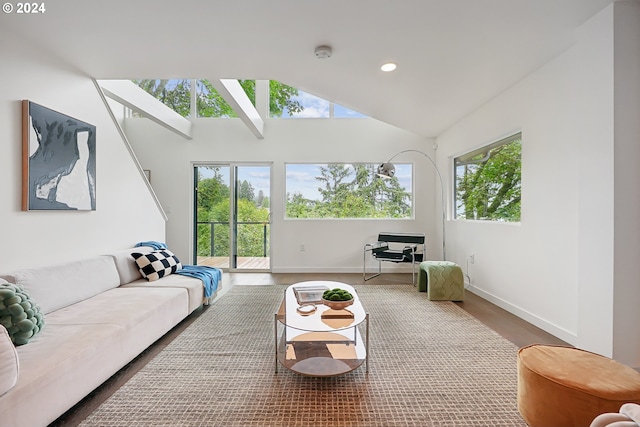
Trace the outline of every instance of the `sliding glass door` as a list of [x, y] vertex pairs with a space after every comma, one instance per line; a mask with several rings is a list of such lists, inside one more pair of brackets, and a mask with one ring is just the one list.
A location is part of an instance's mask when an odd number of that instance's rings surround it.
[[270, 271], [270, 183], [271, 165], [253, 164], [200, 164], [194, 166], [194, 244], [195, 264], [212, 266], [231, 271]]

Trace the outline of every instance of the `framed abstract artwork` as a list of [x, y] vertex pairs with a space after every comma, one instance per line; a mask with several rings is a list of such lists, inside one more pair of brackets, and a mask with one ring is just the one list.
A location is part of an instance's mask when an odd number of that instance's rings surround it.
[[23, 156], [22, 161], [22, 210], [96, 210], [96, 127], [87, 123], [52, 110], [25, 99], [22, 103]]

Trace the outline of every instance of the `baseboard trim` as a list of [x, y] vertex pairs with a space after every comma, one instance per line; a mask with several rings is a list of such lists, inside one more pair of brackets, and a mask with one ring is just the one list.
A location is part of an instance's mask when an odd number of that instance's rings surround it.
[[473, 293], [516, 316], [541, 329], [572, 345], [576, 345], [577, 339], [576, 334], [571, 332], [525, 310], [498, 297], [472, 285], [467, 288], [468, 291]]
[[[272, 273], [340, 273], [344, 274], [357, 273], [362, 274], [363, 272], [362, 268], [356, 269], [352, 267], [325, 267], [327, 268], [319, 267], [281, 267], [277, 268], [272, 268]], [[385, 268], [381, 269], [382, 274], [389, 273], [406, 273], [411, 274], [412, 270], [408, 265], [407, 267]], [[377, 273], [377, 268], [367, 268], [367, 275], [373, 274]], [[416, 273], [418, 273], [418, 269], [416, 266]]]

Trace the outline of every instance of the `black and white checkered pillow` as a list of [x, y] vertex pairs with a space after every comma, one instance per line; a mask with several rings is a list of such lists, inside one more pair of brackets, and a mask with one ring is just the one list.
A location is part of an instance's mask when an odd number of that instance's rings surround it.
[[133, 253], [131, 254], [135, 261], [142, 276], [149, 281], [154, 281], [182, 269], [182, 265], [178, 258], [170, 251], [166, 249], [151, 252], [146, 254], [140, 253]]

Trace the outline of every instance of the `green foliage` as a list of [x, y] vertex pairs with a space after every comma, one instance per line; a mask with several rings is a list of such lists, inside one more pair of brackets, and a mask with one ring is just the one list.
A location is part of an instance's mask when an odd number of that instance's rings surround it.
[[[224, 181], [218, 168], [208, 168], [214, 171], [214, 176], [210, 178], [198, 177], [197, 192], [197, 220], [198, 224], [196, 228], [197, 256], [230, 256], [230, 189]], [[254, 195], [254, 189], [248, 181], [242, 181], [239, 187], [239, 199], [237, 203], [237, 215], [238, 227], [237, 240], [239, 256], [254, 257], [263, 257], [269, 249], [268, 198], [264, 197], [259, 201]], [[267, 240], [265, 248], [265, 236]]]
[[[238, 117], [236, 113], [213, 86], [208, 80], [197, 80], [197, 85], [196, 106], [198, 117]], [[254, 84], [255, 89], [255, 81]]]
[[348, 301], [353, 299], [353, 295], [349, 292], [347, 290], [338, 288], [333, 288], [335, 289], [330, 289], [323, 292], [322, 298], [326, 300], [333, 301]]
[[[184, 117], [189, 117], [191, 113], [191, 80], [185, 79], [164, 80], [160, 79], [150, 80], [131, 80], [137, 85]], [[196, 109], [198, 117], [239, 117], [236, 113], [207, 79], [196, 80]], [[303, 111], [304, 107], [297, 100], [293, 99], [298, 93], [297, 89], [279, 82], [271, 80], [269, 88], [270, 92], [269, 102], [270, 106], [270, 113], [272, 117], [280, 117], [285, 110], [291, 115]], [[237, 80], [251, 101], [255, 106], [255, 80]]]
[[378, 178], [374, 172], [377, 165], [359, 164], [329, 164], [321, 167], [320, 175], [315, 177], [320, 185], [318, 189], [323, 200], [310, 200], [297, 193], [287, 193], [286, 214], [287, 218], [406, 218], [411, 216], [411, 194], [405, 191], [400, 185], [397, 178], [387, 179]]
[[260, 257], [264, 255], [263, 250], [268, 251], [269, 244], [268, 239], [265, 250], [264, 239], [269, 237], [269, 230], [267, 224], [266, 235], [265, 237], [265, 226], [268, 222], [268, 210], [264, 208], [256, 206], [254, 200], [240, 199], [237, 206], [238, 212], [238, 232], [237, 236], [238, 252], [238, 256], [255, 257]]
[[521, 182], [521, 138], [507, 144], [501, 145], [489, 151], [487, 160], [470, 159], [463, 165], [456, 165], [456, 178], [457, 184], [456, 191], [457, 217], [461, 219], [472, 219], [516, 222], [520, 220]]
[[[229, 187], [223, 182], [221, 173], [220, 172], [220, 168], [212, 167], [207, 169], [214, 171], [214, 177], [211, 179], [203, 179], [202, 176], [198, 177], [198, 196], [197, 203], [198, 207], [203, 209], [208, 212], [213, 210], [214, 204], [216, 204], [220, 201], [229, 199]], [[226, 215], [228, 218], [228, 211]]]
[[176, 80], [160, 79], [152, 80], [132, 80], [133, 82], [160, 101], [184, 117], [189, 117], [191, 108], [190, 99], [190, 81], [185, 79]]
[[292, 99], [294, 97], [298, 94], [298, 90], [292, 87], [274, 80], [270, 80], [270, 117], [281, 117], [286, 107], [286, 109], [291, 117], [295, 112], [296, 114], [304, 110], [304, 108], [299, 101]]
[[315, 178], [324, 186], [318, 189], [321, 194], [324, 202], [330, 202], [343, 203], [348, 196], [349, 191], [352, 186], [351, 183], [345, 183], [344, 179], [348, 177], [351, 172], [348, 166], [344, 164], [329, 164], [325, 167], [321, 168], [321, 176]]
[[244, 180], [240, 183], [239, 190], [239, 198], [242, 200], [254, 201], [255, 197], [253, 186], [248, 182], [248, 181]]

